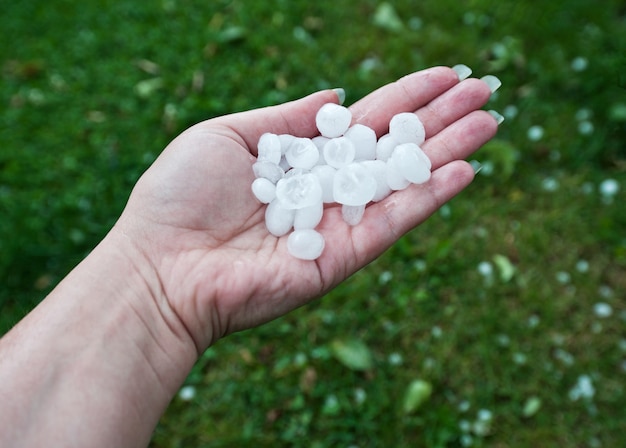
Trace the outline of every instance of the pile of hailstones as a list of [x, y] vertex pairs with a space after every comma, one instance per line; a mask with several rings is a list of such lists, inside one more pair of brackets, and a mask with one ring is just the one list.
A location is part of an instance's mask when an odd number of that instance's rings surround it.
[[327, 103], [321, 107], [316, 116], [316, 125], [321, 135], [312, 139], [266, 133], [261, 136], [258, 143], [258, 159], [253, 165], [255, 179], [252, 184], [252, 192], [261, 203], [268, 204], [265, 213], [265, 223], [269, 232], [278, 237], [288, 234], [293, 229], [287, 240], [288, 251], [294, 257], [306, 260], [313, 260], [321, 256], [325, 243], [323, 236], [315, 230], [322, 218], [325, 204], [340, 203], [343, 219], [351, 226], [357, 225], [362, 218], [367, 204], [382, 200], [394, 191], [404, 189], [412, 183], [419, 184], [429, 180], [431, 173], [431, 162], [420, 147], [425, 138], [424, 126], [414, 113], [399, 113], [390, 120], [388, 133], [377, 140], [374, 130], [358, 123], [351, 126], [352, 115], [348, 108], [332, 103]]

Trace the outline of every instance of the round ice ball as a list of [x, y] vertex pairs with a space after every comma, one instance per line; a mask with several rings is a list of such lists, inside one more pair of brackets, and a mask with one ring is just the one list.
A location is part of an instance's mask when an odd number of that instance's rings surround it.
[[253, 172], [256, 178], [265, 178], [274, 183], [278, 182], [283, 177], [285, 173], [283, 169], [278, 165], [267, 160], [259, 160], [252, 165]]
[[368, 170], [359, 163], [353, 163], [338, 170], [333, 183], [333, 195], [336, 203], [355, 206], [366, 204], [372, 200], [377, 190], [377, 184], [376, 179], [372, 176]]
[[287, 240], [287, 248], [289, 253], [294, 257], [305, 260], [315, 260], [322, 254], [325, 244], [323, 236], [315, 230], [311, 229], [302, 229], [298, 230], [294, 230], [289, 236]]
[[419, 146], [413, 143], [406, 143], [397, 146], [391, 156], [399, 170], [406, 179], [415, 184], [420, 184], [429, 180], [431, 175], [430, 168], [430, 161], [425, 155]]
[[286, 159], [290, 166], [296, 168], [309, 169], [316, 165], [319, 159], [319, 150], [312, 140], [307, 138], [297, 138], [292, 141], [285, 154]]
[[322, 188], [318, 178], [314, 174], [307, 173], [299, 175], [295, 175], [279, 180], [276, 186], [276, 197], [284, 208], [293, 210], [307, 207], [322, 201]]
[[356, 153], [356, 149], [353, 142], [349, 139], [345, 137], [331, 138], [324, 146], [323, 153], [325, 162], [329, 165], [335, 168], [341, 168], [349, 164], [354, 161]]
[[321, 135], [325, 137], [332, 138], [338, 137], [344, 134], [349, 127], [352, 120], [352, 114], [348, 108], [334, 103], [327, 103], [322, 106], [316, 115], [316, 125]]
[[260, 138], [257, 146], [258, 152], [258, 160], [266, 160], [277, 165], [279, 164], [282, 155], [281, 150], [281, 142], [279, 136], [275, 134], [269, 133], [264, 133]]
[[376, 160], [387, 161], [388, 159], [397, 145], [401, 144], [396, 140], [389, 134], [385, 134], [378, 140], [376, 148]]
[[364, 215], [365, 208], [365, 204], [357, 206], [346, 205], [344, 204], [341, 209], [342, 213], [342, 218], [347, 224], [351, 226], [355, 226], [359, 224], [362, 219]]
[[322, 188], [322, 199], [324, 203], [330, 203], [334, 202], [333, 191], [333, 187], [334, 177], [337, 170], [333, 167], [329, 165], [316, 165], [311, 171], [312, 174], [318, 177], [318, 179]]
[[381, 160], [366, 160], [360, 163], [365, 168], [366, 168], [372, 177], [376, 180], [377, 188], [372, 200], [374, 202], [378, 202], [387, 197], [392, 191], [387, 182], [387, 163]]
[[283, 207], [278, 199], [275, 199], [267, 205], [265, 212], [265, 223], [268, 230], [274, 236], [279, 237], [287, 234], [292, 229], [295, 216], [295, 210], [291, 209], [287, 209]]
[[356, 151], [355, 155], [355, 159], [360, 160], [373, 160], [376, 156], [377, 139], [375, 131], [370, 127], [360, 124], [355, 124], [348, 129], [345, 133], [344, 136], [353, 142]]
[[425, 140], [425, 129], [423, 124], [419, 118], [414, 113], [406, 112], [397, 114], [390, 119], [389, 132], [398, 143], [414, 143], [418, 145], [422, 144]]
[[323, 202], [319, 201], [313, 205], [296, 210], [294, 220], [293, 227], [295, 230], [304, 229], [314, 229], [320, 222], [323, 216]]
[[254, 180], [251, 187], [254, 194], [257, 199], [262, 203], [267, 204], [271, 202], [276, 196], [276, 186], [270, 180], [261, 177]]

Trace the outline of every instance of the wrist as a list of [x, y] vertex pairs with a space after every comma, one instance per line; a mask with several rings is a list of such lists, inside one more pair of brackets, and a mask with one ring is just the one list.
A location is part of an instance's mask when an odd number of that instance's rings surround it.
[[94, 284], [104, 281], [103, 289], [105, 300], [115, 305], [109, 324], [111, 332], [121, 328], [127, 329], [129, 338], [141, 347], [149, 366], [161, 380], [167, 393], [173, 395], [178, 389], [196, 360], [198, 355], [196, 347], [192, 338], [182, 322], [172, 309], [164, 292], [157, 270], [146, 255], [123, 230], [115, 226], [89, 257], [83, 262], [85, 271], [92, 275]]
[[0, 341], [0, 401], [5, 402], [7, 418], [0, 423], [0, 443], [7, 441], [16, 445], [35, 446], [46, 441], [53, 445], [76, 441], [76, 446], [139, 446], [147, 443], [158, 420], [186, 377], [197, 357], [195, 346], [183, 326], [168, 309], [149, 266], [122, 233], [115, 228], [53, 291], [44, 301]]

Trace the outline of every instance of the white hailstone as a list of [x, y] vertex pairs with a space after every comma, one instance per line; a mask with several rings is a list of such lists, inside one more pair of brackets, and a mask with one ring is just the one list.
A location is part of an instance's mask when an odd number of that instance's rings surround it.
[[483, 262], [480, 262], [477, 269], [480, 274], [485, 277], [489, 277], [494, 274], [493, 273], [493, 266], [490, 262], [486, 261], [481, 261]]
[[589, 135], [593, 134], [594, 130], [594, 126], [592, 125], [594, 124], [589, 121], [586, 120], [582, 121], [578, 124], [578, 132], [583, 135]]
[[281, 142], [279, 136], [275, 134], [271, 133], [264, 133], [260, 138], [257, 146], [258, 154], [258, 160], [264, 160], [268, 161], [277, 165], [280, 163], [282, 153], [281, 152]]
[[571, 280], [571, 276], [568, 272], [564, 271], [558, 271], [555, 276], [557, 281], [562, 284], [569, 284]]
[[480, 173], [485, 176], [490, 176], [494, 173], [495, 169], [495, 165], [494, 165], [493, 161], [488, 160], [484, 162], [483, 162], [480, 167]]
[[182, 387], [179, 391], [178, 395], [181, 400], [185, 401], [189, 401], [196, 397], [196, 389], [195, 387], [191, 385], [187, 385], [187, 386]]
[[287, 209], [283, 207], [278, 199], [271, 201], [268, 205], [265, 212], [265, 223], [268, 230], [274, 236], [279, 237], [287, 234], [292, 229], [295, 216], [295, 210], [291, 209]]
[[376, 156], [376, 152], [377, 140], [375, 131], [371, 128], [361, 124], [356, 124], [352, 126], [345, 132], [344, 137], [348, 138], [354, 144], [355, 150], [355, 160], [373, 160]]
[[355, 226], [359, 224], [363, 217], [365, 209], [365, 204], [361, 205], [354, 206], [350, 205], [345, 205], [345, 203], [342, 207], [342, 216], [344, 221], [351, 226]]
[[425, 139], [425, 131], [424, 126], [420, 119], [413, 113], [407, 112], [405, 113], [400, 113], [393, 116], [389, 125], [389, 134], [393, 136], [399, 143], [414, 143], [418, 145], [422, 144]]
[[253, 182], [251, 187], [254, 195], [261, 203], [267, 204], [271, 202], [276, 196], [276, 186], [269, 180], [265, 178], [256, 178]]
[[352, 114], [348, 108], [334, 103], [327, 103], [320, 108], [316, 115], [316, 125], [321, 135], [330, 138], [338, 137], [344, 134], [349, 127], [352, 120]]
[[493, 418], [492, 412], [486, 409], [482, 409], [478, 411], [477, 417], [472, 424], [472, 431], [475, 435], [480, 437], [484, 437], [490, 434], [491, 430], [491, 425]]
[[528, 326], [531, 328], [535, 328], [539, 325], [540, 321], [540, 320], [539, 316], [535, 315], [531, 315], [528, 319]]
[[532, 141], [538, 141], [542, 139], [544, 135], [544, 128], [538, 125], [533, 125], [528, 129], [527, 134], [528, 139]]
[[338, 170], [335, 176], [333, 187], [333, 196], [336, 203], [348, 205], [364, 205], [371, 201], [377, 189], [377, 184], [375, 179], [370, 174], [367, 169], [358, 163], [353, 163]]
[[606, 318], [611, 316], [613, 312], [612, 307], [607, 303], [603, 302], [599, 302], [593, 305], [594, 313], [595, 315], [600, 318]]
[[406, 188], [410, 185], [410, 181], [406, 179], [397, 163], [397, 158], [390, 157], [386, 163], [386, 178], [388, 186], [392, 190], [402, 190]]
[[612, 179], [606, 179], [600, 184], [599, 189], [601, 194], [606, 197], [611, 197], [617, 194], [620, 188], [619, 184], [616, 180]]
[[477, 419], [481, 421], [491, 421], [493, 418], [493, 414], [490, 410], [486, 409], [480, 409], [477, 415]]
[[381, 285], [388, 284], [393, 278], [393, 273], [389, 271], [384, 271], [380, 274], [379, 278], [379, 282]]
[[324, 146], [330, 139], [326, 137], [321, 136], [317, 136], [312, 139], [313, 144], [314, 143], [318, 150], [319, 154], [319, 158], [317, 164], [318, 165], [325, 165], [327, 164], [324, 158], [323, 150]]
[[403, 176], [412, 183], [419, 184], [423, 183], [429, 180], [431, 175], [430, 168], [431, 163], [418, 145], [413, 143], [407, 143], [397, 146], [392, 154], [391, 158], [399, 169]]
[[518, 365], [522, 365], [526, 364], [527, 360], [527, 355], [523, 353], [519, 352], [517, 352], [513, 354], [513, 362]]
[[400, 143], [389, 134], [384, 134], [386, 135], [381, 136], [377, 143], [376, 152], [376, 159], [378, 160], [387, 161], [395, 148]]
[[294, 139], [300, 138], [289, 134], [281, 134], [278, 136], [281, 144], [281, 151], [283, 155], [285, 154]]
[[458, 408], [459, 412], [464, 413], [468, 411], [471, 407], [471, 403], [465, 399], [458, 404]]
[[324, 146], [323, 155], [327, 164], [336, 168], [341, 168], [353, 162], [356, 154], [356, 150], [352, 141], [345, 137], [339, 137], [329, 140]]
[[376, 181], [377, 187], [376, 191], [372, 199], [373, 202], [378, 202], [390, 195], [392, 191], [387, 182], [387, 164], [381, 160], [367, 160], [360, 163], [370, 174]]
[[576, 401], [582, 398], [585, 399], [592, 399], [595, 394], [595, 389], [592, 382], [590, 375], [580, 375], [577, 380], [576, 384], [569, 392], [569, 397], [572, 401]]
[[517, 106], [513, 105], [508, 105], [504, 108], [503, 112], [503, 116], [507, 119], [512, 119], [517, 116], [518, 112], [518, 110]]
[[323, 236], [318, 232], [312, 229], [301, 229], [299, 230], [294, 230], [289, 236], [287, 240], [287, 248], [289, 253], [294, 257], [305, 260], [313, 260], [318, 258], [323, 251], [325, 244]]
[[590, 267], [589, 263], [587, 260], [581, 259], [576, 264], [576, 270], [581, 273], [585, 273], [589, 271], [589, 267]]
[[317, 164], [319, 157], [319, 151], [316, 145], [312, 141], [311, 139], [305, 138], [297, 138], [292, 141], [285, 154], [285, 157], [290, 166], [297, 168], [310, 169]]
[[574, 364], [576, 360], [574, 356], [570, 353], [560, 348], [557, 348], [554, 352], [554, 357], [565, 365], [569, 366], [574, 365]]
[[316, 227], [320, 222], [323, 216], [323, 202], [320, 200], [314, 204], [300, 209], [296, 209], [293, 226], [294, 230], [305, 229], [312, 229]]
[[252, 167], [254, 174], [256, 178], [264, 178], [268, 179], [271, 183], [277, 183], [283, 177], [285, 173], [283, 169], [274, 163], [270, 162], [266, 160], [262, 160], [254, 163]]
[[[354, 400], [357, 405], [361, 405], [365, 402], [367, 398], [367, 394], [365, 390], [361, 388], [357, 388], [354, 392]], [[354, 445], [352, 445], [352, 447], [357, 447]]]
[[575, 58], [574, 58], [571, 63], [571, 67], [573, 71], [578, 72], [584, 71], [587, 68], [588, 64], [588, 60], [585, 58], [580, 56]]
[[548, 177], [542, 180], [542, 187], [545, 191], [552, 192], [557, 191], [559, 187], [559, 181], [551, 177]]
[[607, 285], [602, 285], [598, 288], [598, 292], [600, 296], [607, 299], [613, 297], [614, 293], [611, 287]]
[[322, 189], [322, 201], [325, 203], [330, 203], [334, 202], [333, 193], [333, 187], [334, 177], [337, 169], [329, 165], [318, 165], [312, 168], [311, 173], [312, 174], [318, 177], [319, 182]]
[[313, 138], [312, 137], [312, 141], [316, 146], [320, 152], [320, 154], [323, 150], [324, 145], [330, 140], [330, 138], [319, 135]]
[[305, 173], [284, 178], [278, 181], [276, 188], [276, 197], [280, 202], [282, 207], [288, 209], [298, 209], [310, 206], [322, 200], [322, 190], [318, 178], [314, 175], [309, 173]]

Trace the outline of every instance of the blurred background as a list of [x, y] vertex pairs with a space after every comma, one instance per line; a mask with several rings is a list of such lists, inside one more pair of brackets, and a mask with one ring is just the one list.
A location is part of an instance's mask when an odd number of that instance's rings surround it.
[[221, 340], [203, 355], [158, 426], [151, 445], [155, 447], [305, 446], [318, 447], [537, 447], [612, 447], [625, 445], [626, 357], [626, 6], [618, 0], [545, 2], [480, 0], [423, 2], [338, 1], [290, 2], [166, 0], [141, 2], [96, 0], [4, 2], [0, 23], [0, 335], [26, 314], [105, 234], [120, 213], [135, 181], [173, 137], [198, 120], [291, 100], [324, 88], [345, 87], [348, 105], [378, 87], [405, 74], [434, 65], [468, 64], [477, 78], [492, 73], [504, 83], [486, 107], [505, 116], [497, 137], [474, 156], [484, 167], [470, 187], [381, 257], [323, 299], [265, 326]]

